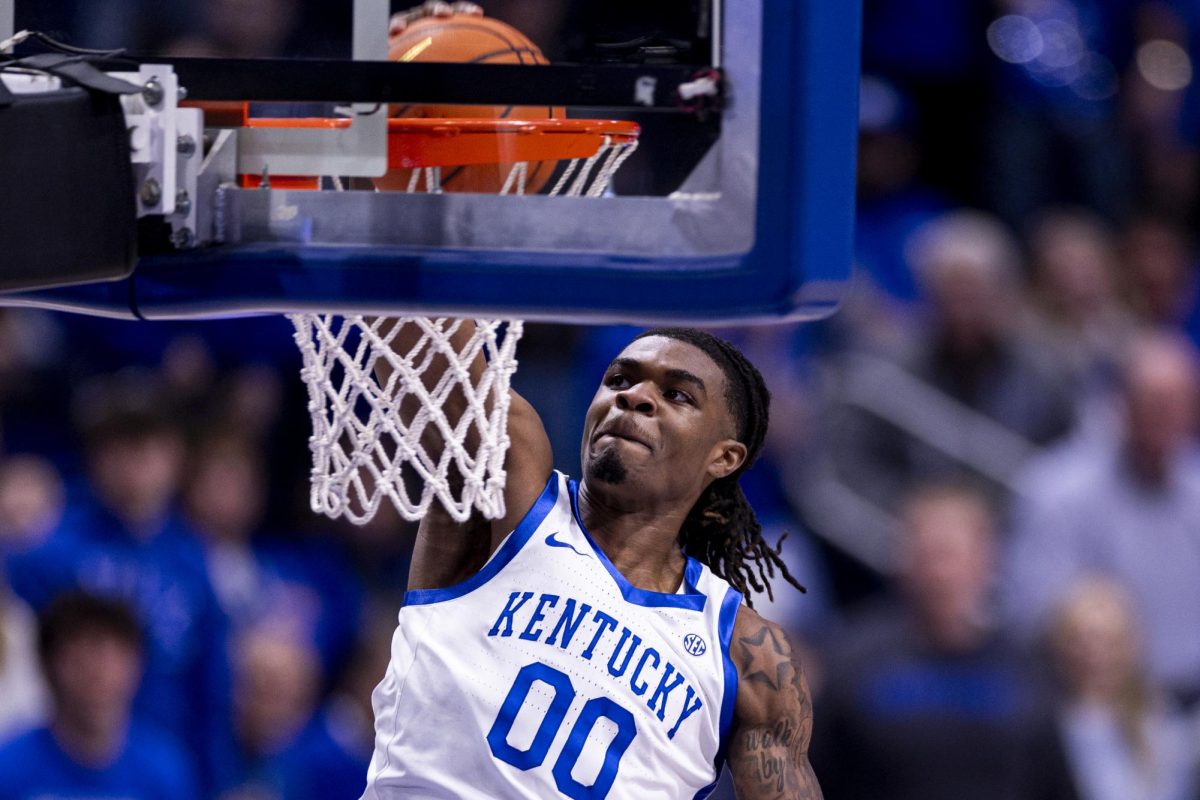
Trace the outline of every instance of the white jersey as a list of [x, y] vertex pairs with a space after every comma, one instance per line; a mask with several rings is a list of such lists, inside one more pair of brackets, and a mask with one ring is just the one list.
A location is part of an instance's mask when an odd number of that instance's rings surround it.
[[556, 472], [532, 509], [477, 575], [449, 589], [408, 591], [394, 636], [388, 672], [373, 696], [377, 735], [364, 800], [567, 798], [602, 800], [706, 797], [716, 782], [736, 698], [737, 678], [728, 650], [741, 594], [690, 557], [679, 593], [656, 593], [631, 586], [596, 545], [579, 520], [576, 483]]

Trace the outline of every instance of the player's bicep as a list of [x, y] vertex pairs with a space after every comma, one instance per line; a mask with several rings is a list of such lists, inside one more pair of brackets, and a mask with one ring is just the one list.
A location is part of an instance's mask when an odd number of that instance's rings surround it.
[[492, 551], [489, 522], [476, 512], [465, 522], [456, 522], [438, 503], [434, 503], [420, 523], [412, 554], [407, 589], [440, 589], [458, 584], [474, 575], [486, 562]]
[[516, 392], [512, 392], [508, 420], [508, 428], [511, 444], [506, 458], [505, 517], [492, 523], [492, 538], [494, 547], [516, 527], [544, 490], [553, 469], [553, 457], [551, 445], [540, 417], [531, 404]]
[[465, 522], [457, 522], [436, 502], [420, 523], [410, 568], [409, 589], [431, 589], [452, 586], [474, 575], [532, 507], [544, 489], [552, 471], [551, 447], [540, 418], [530, 404], [514, 392], [509, 409], [508, 426], [511, 443], [506, 460], [505, 517], [488, 521], [477, 511]]
[[746, 609], [742, 609], [735, 625], [732, 653], [739, 675], [738, 697], [728, 760], [739, 800], [812, 800], [823, 796], [808, 759], [808, 749], [812, 733], [812, 709], [808, 687], [799, 658], [780, 628]]

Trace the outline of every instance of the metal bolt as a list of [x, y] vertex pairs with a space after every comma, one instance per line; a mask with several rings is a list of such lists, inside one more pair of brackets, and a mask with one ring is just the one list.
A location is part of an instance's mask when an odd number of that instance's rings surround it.
[[179, 190], [176, 195], [175, 202], [175, 213], [181, 216], [187, 216], [191, 209], [191, 202], [189, 194], [186, 190]]
[[163, 91], [162, 84], [158, 82], [158, 78], [150, 78], [142, 88], [142, 97], [148, 106], [156, 106], [163, 101]]
[[179, 86], [177, 89], [177, 101], [181, 102], [185, 100], [188, 96], [188, 92], [187, 88], [183, 86]]
[[171, 241], [174, 246], [179, 249], [191, 248], [196, 240], [191, 229], [186, 227], [182, 227], [174, 231], [171, 235]]
[[158, 181], [154, 178], [149, 178], [143, 182], [139, 190], [139, 197], [143, 205], [150, 207], [158, 205], [162, 197], [161, 187]]
[[182, 156], [186, 158], [192, 156], [196, 151], [196, 141], [191, 135], [185, 134], [177, 137], [177, 152]]

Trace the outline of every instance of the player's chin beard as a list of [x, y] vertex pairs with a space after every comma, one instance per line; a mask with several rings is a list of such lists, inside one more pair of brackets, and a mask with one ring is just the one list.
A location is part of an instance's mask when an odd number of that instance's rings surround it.
[[625, 482], [628, 476], [628, 470], [615, 450], [607, 449], [597, 457], [591, 460], [588, 471], [590, 479], [614, 485], [619, 485]]

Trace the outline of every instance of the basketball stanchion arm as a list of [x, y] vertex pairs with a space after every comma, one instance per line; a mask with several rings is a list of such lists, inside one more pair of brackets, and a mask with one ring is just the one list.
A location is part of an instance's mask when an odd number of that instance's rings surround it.
[[[377, 315], [467, 316], [595, 323], [678, 323], [703, 321], [712, 324], [824, 317], [834, 310], [840, 298], [839, 280], [804, 276], [804, 297], [798, 296], [801, 275], [785, 281], [775, 274], [748, 276], [735, 256], [686, 262], [677, 270], [663, 270], [661, 260], [610, 259], [599, 263], [595, 257], [548, 254], [502, 271], [478, 269], [469, 251], [441, 253], [438, 264], [429, 265], [426, 253], [389, 248], [323, 248], [307, 250], [302, 257], [281, 248], [240, 252], [235, 263], [198, 250], [176, 256], [148, 258], [129, 281], [68, 287], [5, 297], [3, 303], [130, 319], [166, 320], [207, 319], [300, 311]], [[524, 288], [516, 297], [512, 289], [515, 284]]]

